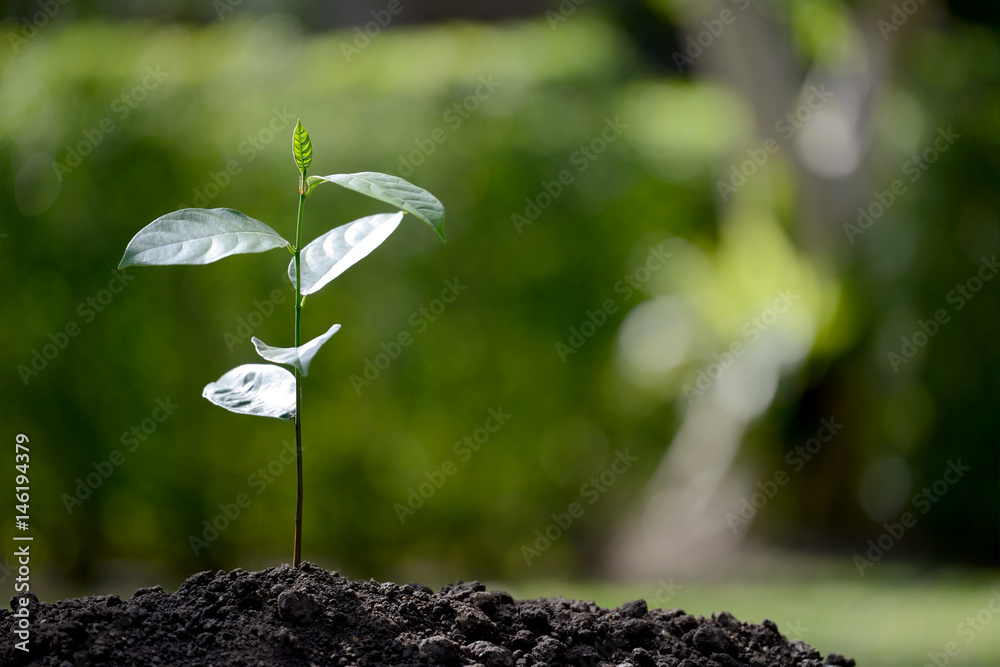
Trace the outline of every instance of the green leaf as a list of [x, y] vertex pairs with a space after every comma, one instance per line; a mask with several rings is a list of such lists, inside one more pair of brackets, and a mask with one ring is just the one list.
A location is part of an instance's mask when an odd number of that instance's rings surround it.
[[203, 396], [214, 404], [235, 413], [271, 417], [288, 420], [295, 416], [296, 395], [295, 390], [295, 379], [292, 373], [278, 366], [267, 364], [246, 364], [233, 369], [226, 373], [215, 382], [207, 384], [203, 391]]
[[298, 120], [293, 135], [293, 154], [297, 165], [300, 171], [305, 173], [311, 164], [312, 156], [312, 149], [311, 140], [308, 133]]
[[[378, 214], [362, 218], [336, 228], [317, 238], [305, 246], [300, 252], [301, 276], [301, 294], [307, 295], [318, 291], [353, 265], [369, 254], [391, 235], [403, 218], [403, 212], [392, 214]], [[295, 263], [294, 258], [290, 263], [288, 271], [291, 282], [295, 284]]]
[[290, 245], [277, 232], [265, 224], [238, 211], [226, 208], [208, 209], [189, 208], [172, 212], [153, 221], [137, 233], [128, 244], [119, 268], [135, 265], [197, 265], [210, 263], [234, 254], [261, 252]]
[[340, 174], [312, 177], [308, 179], [313, 187], [319, 180], [334, 183], [392, 205], [415, 216], [428, 224], [435, 230], [442, 240], [446, 241], [444, 233], [445, 210], [441, 202], [430, 193], [396, 176], [375, 172], [360, 172], [349, 174]]
[[316, 176], [310, 176], [306, 179], [307, 187], [305, 194], [307, 197], [316, 186], [322, 183], [326, 182], [323, 178]]
[[256, 337], [252, 337], [252, 342], [258, 353], [263, 359], [276, 363], [291, 365], [299, 370], [305, 377], [308, 373], [308, 368], [313, 358], [320, 348], [341, 328], [341, 324], [334, 324], [326, 333], [296, 348], [281, 348], [268, 345]]

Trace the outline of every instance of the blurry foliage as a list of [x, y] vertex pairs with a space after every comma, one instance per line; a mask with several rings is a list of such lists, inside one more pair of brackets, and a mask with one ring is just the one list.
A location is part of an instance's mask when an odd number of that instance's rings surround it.
[[[775, 508], [792, 524], [855, 539], [880, 529], [857, 509], [856, 481], [869, 460], [890, 451], [911, 463], [915, 488], [936, 478], [946, 459], [964, 455], [978, 470], [921, 524], [912, 544], [940, 542], [943, 555], [979, 561], [996, 541], [997, 325], [995, 281], [898, 376], [885, 375], [884, 350], [899, 338], [886, 320], [895, 312], [904, 324], [931, 316], [952, 284], [970, 276], [981, 254], [996, 252], [997, 105], [997, 38], [975, 27], [920, 34], [886, 99], [890, 142], [896, 116], [928, 140], [939, 125], [960, 127], [964, 137], [910, 196], [887, 214], [848, 267], [795, 249], [785, 216], [794, 205], [794, 187], [776, 186], [775, 209], [741, 214], [749, 223], [729, 230], [719, 221], [714, 183], [734, 153], [754, 144], [748, 110], [724, 83], [663, 80], [644, 73], [625, 35], [583, 11], [553, 31], [545, 21], [488, 27], [460, 24], [386, 32], [347, 63], [341, 48], [349, 33], [304, 37], [297, 21], [281, 15], [252, 19], [234, 15], [210, 27], [92, 22], [49, 26], [16, 54], [0, 49], [0, 212], [0, 281], [7, 287], [0, 308], [5, 363], [0, 395], [7, 430], [32, 436], [32, 517], [40, 564], [85, 579], [105, 559], [144, 560], [180, 573], [215, 567], [252, 566], [288, 557], [296, 486], [290, 466], [258, 496], [247, 479], [280, 456], [286, 425], [223, 414], [200, 397], [201, 386], [234, 365], [256, 359], [248, 339], [230, 350], [226, 338], [276, 290], [290, 291], [282, 255], [226, 259], [227, 266], [125, 271], [135, 279], [89, 322], [80, 306], [107, 286], [127, 240], [146, 222], [216, 190], [206, 206], [234, 207], [286, 234], [295, 226], [291, 129], [301, 117], [314, 138], [314, 174], [374, 170], [400, 174], [440, 196], [448, 210], [446, 247], [414, 225], [400, 229], [381, 251], [306, 302], [303, 336], [310, 339], [338, 321], [344, 328], [315, 360], [306, 396], [304, 556], [362, 575], [524, 576], [585, 566], [587, 550], [646, 482], [676, 427], [682, 400], [651, 400], [622, 379], [614, 361], [616, 330], [646, 290], [624, 302], [613, 289], [655, 243], [677, 238], [711, 256], [731, 301], [700, 304], [720, 340], [760, 304], [746, 300], [746, 275], [799, 276], [815, 307], [811, 326], [824, 328], [811, 361], [782, 386], [777, 405], [751, 434], [762, 471], [780, 463], [784, 448], [806, 439], [831, 409], [851, 425], [835, 463], [801, 478]], [[528, 570], [519, 549], [627, 446], [642, 460]], [[332, 189], [314, 194], [341, 211], [331, 220], [307, 211], [303, 237], [312, 238], [339, 222], [382, 210], [360, 196]], [[254, 503], [197, 558], [187, 540], [244, 491]], [[609, 297], [621, 306], [565, 364], [554, 349]], [[82, 330], [25, 388], [16, 371], [72, 320]], [[401, 526], [394, 508], [450, 458], [459, 470]], [[127, 460], [69, 515], [62, 499], [117, 448]], [[414, 340], [360, 395], [350, 381], [402, 331]], [[567, 168], [575, 180], [533, 223], [517, 229], [511, 220]], [[452, 449], [501, 406], [512, 418], [465, 463]], [[168, 397], [181, 407], [132, 453], [119, 440]], [[60, 183], [50, 165], [97, 131], [106, 117], [115, 125]], [[581, 172], [572, 157], [618, 117], [630, 126]], [[275, 345], [291, 344], [288, 298], [252, 332]], [[452, 279], [469, 287], [419, 333], [422, 313], [445, 288]], [[150, 71], [168, 73], [134, 108], [121, 104]], [[467, 116], [449, 111], [471, 99]], [[900, 160], [889, 152], [887, 179]], [[700, 355], [720, 349], [702, 340]]]

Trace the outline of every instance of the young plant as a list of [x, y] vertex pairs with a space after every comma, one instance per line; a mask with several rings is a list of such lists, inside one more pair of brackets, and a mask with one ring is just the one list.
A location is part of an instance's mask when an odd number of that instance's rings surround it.
[[[429, 224], [444, 242], [445, 211], [440, 201], [428, 192], [396, 176], [371, 172], [306, 177], [313, 158], [310, 137], [299, 121], [293, 132], [293, 154], [299, 173], [299, 195], [294, 246], [266, 224], [232, 209], [183, 209], [166, 214], [147, 225], [129, 242], [119, 266], [207, 264], [234, 254], [262, 252], [285, 247], [294, 255], [286, 273], [295, 287], [294, 347], [273, 347], [253, 336], [252, 341], [258, 355], [268, 362], [290, 366], [293, 372], [271, 364], [244, 364], [229, 371], [203, 389], [203, 396], [213, 403], [232, 412], [293, 420], [296, 440], [297, 487], [293, 558], [293, 566], [301, 562], [301, 527], [303, 498], [301, 378], [306, 376], [314, 355], [341, 327], [335, 323], [325, 333], [302, 345], [301, 340], [301, 314], [306, 295], [315, 293], [378, 247], [397, 227], [407, 213]], [[321, 183], [333, 183], [391, 205], [400, 211], [367, 216], [328, 231], [303, 247], [301, 243], [303, 204], [312, 191]]]

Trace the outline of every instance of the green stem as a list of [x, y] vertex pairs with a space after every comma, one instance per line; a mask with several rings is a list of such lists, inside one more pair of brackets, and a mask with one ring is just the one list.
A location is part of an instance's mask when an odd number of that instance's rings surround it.
[[[295, 371], [296, 397], [296, 408], [294, 421], [296, 440], [297, 486], [295, 525], [293, 556], [293, 566], [298, 566], [301, 561], [301, 536], [303, 492], [302, 444], [301, 429], [301, 400], [302, 396], [299, 371], [296, 367]], [[302, 306], [300, 261], [301, 229], [303, 206], [306, 196], [302, 187], [305, 182], [305, 170], [301, 170], [300, 191], [296, 228], [294, 257], [296, 278], [295, 283], [295, 318], [294, 347], [299, 348], [301, 337], [301, 310]]]

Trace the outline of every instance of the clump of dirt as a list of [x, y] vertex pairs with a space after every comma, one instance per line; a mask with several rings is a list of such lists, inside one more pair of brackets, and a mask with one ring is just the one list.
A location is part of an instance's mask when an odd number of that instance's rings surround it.
[[[552, 667], [565, 665], [623, 667], [853, 667], [855, 661], [831, 653], [824, 662], [818, 651], [802, 642], [785, 640], [771, 620], [759, 625], [741, 623], [726, 611], [709, 618], [695, 617], [680, 610], [649, 610], [644, 600], [629, 602], [616, 609], [604, 609], [593, 603], [557, 598], [514, 600], [510, 595], [475, 582], [447, 585], [436, 593], [423, 585], [352, 581], [307, 562], [296, 568], [286, 565], [257, 572], [203, 572], [190, 577], [172, 595], [157, 587], [139, 589], [127, 602], [112, 594], [42, 604], [29, 592], [30, 636], [27, 653], [16, 648], [18, 620], [10, 611], [0, 609], [0, 664], [7, 666], [38, 665], [58, 667], [182, 665], [186, 667], [382, 666], [477, 665], [484, 667]], [[11, 600], [12, 609], [20, 609], [20, 595]]]

